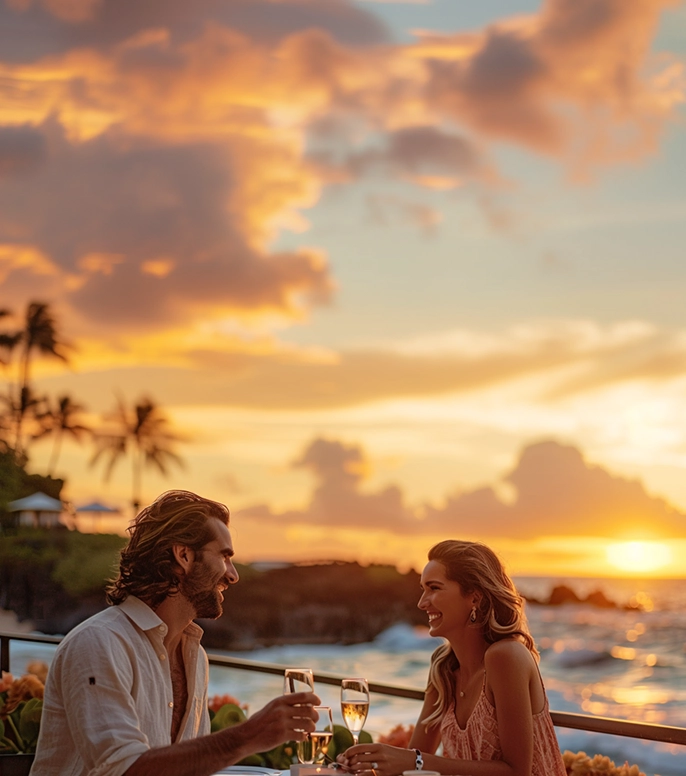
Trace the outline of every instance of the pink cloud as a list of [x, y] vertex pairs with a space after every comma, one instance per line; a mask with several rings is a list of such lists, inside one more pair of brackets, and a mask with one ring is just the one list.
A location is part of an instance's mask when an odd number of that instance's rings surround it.
[[[316, 203], [325, 185], [372, 175], [427, 186], [469, 185], [496, 227], [505, 223], [488, 194], [503, 185], [493, 151], [502, 141], [552, 156], [577, 175], [600, 164], [650, 153], [684, 92], [678, 61], [652, 59], [650, 49], [659, 15], [676, 4], [671, 0], [569, 2], [548, 0], [537, 15], [503, 20], [475, 33], [424, 34], [411, 44], [393, 44], [376, 16], [344, 0], [264, 0], [190, 4], [176, 0], [78, 2], [54, 1], [0, 5], [0, 101], [8, 107], [0, 118], [0, 243], [42, 255], [57, 270], [52, 297], [62, 297], [82, 319], [118, 333], [122, 325], [164, 328], [203, 318], [275, 314], [294, 321], [332, 296], [334, 284], [322, 253], [303, 249], [274, 254], [268, 246], [281, 229], [307, 230], [302, 212]], [[439, 223], [435, 210], [398, 199], [385, 203], [430, 232]], [[35, 292], [30, 271], [12, 264], [6, 278], [20, 302]], [[117, 256], [106, 272], [89, 270], [92, 256]]]

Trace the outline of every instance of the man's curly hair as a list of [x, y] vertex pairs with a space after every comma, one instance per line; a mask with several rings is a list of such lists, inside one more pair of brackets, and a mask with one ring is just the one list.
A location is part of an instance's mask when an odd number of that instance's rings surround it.
[[205, 545], [216, 538], [209, 521], [212, 517], [229, 525], [229, 510], [225, 505], [183, 490], [172, 490], [162, 494], [150, 505], [141, 510], [129, 528], [130, 540], [120, 554], [119, 575], [109, 583], [106, 592], [106, 601], [112, 605], [119, 605], [130, 595], [135, 595], [154, 609], [168, 597], [178, 593], [178, 568], [173, 552], [174, 545], [184, 545], [197, 552]]

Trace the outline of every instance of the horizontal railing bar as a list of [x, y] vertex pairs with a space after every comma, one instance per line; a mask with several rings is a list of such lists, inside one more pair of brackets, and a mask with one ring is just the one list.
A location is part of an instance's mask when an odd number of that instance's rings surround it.
[[[554, 726], [560, 727], [686, 746], [686, 728], [635, 722], [611, 718], [567, 712], [551, 711], [551, 716]], [[208, 652], [208, 659], [210, 664], [232, 669], [251, 671], [283, 676], [285, 665], [260, 662], [234, 657], [223, 656]], [[0, 661], [2, 670], [9, 671], [9, 640], [51, 644], [59, 644], [61, 637], [41, 636], [26, 634], [0, 633], [0, 642], [2, 657]], [[424, 690], [376, 682], [369, 682], [370, 692], [419, 701], [424, 700]], [[326, 672], [314, 671], [315, 682], [338, 686], [344, 677]]]
[[[214, 665], [218, 665], [229, 668], [267, 673], [283, 676], [285, 666], [283, 665], [251, 661], [239, 658], [229, 657], [208, 653], [209, 662]], [[421, 690], [376, 682], [368, 682], [370, 691], [381, 694], [417, 700], [423, 700], [425, 693]], [[313, 671], [314, 681], [323, 684], [339, 686], [344, 677], [326, 672]]]
[[[686, 745], [686, 728], [681, 728], [629, 721], [618, 719], [564, 712], [550, 711], [554, 726], [662, 742]], [[272, 674], [283, 675], [284, 665], [262, 663], [238, 658], [208, 654], [209, 662], [215, 665], [243, 670], [260, 671]], [[369, 681], [369, 688], [371, 692], [414, 700], [424, 701], [424, 690]], [[343, 677], [325, 672], [314, 672], [315, 682], [339, 686]]]
[[640, 739], [673, 744], [686, 745], [686, 728], [629, 721], [613, 718], [597, 716], [591, 716], [569, 712], [550, 711], [554, 726]]
[[39, 643], [53, 644], [58, 645], [62, 640], [64, 636], [57, 636], [41, 635], [17, 633], [0, 633], [0, 638], [6, 638], [17, 641], [23, 641]]

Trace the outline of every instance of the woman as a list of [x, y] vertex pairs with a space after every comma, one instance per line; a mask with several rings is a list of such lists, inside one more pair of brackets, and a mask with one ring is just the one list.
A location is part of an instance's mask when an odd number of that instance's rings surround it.
[[[356, 772], [371, 771], [373, 776], [393, 776], [407, 770], [421, 769], [472, 776], [566, 776], [537, 662], [539, 656], [529, 631], [520, 596], [493, 551], [481, 543], [447, 540], [431, 548], [421, 579], [422, 594], [417, 606], [428, 614], [430, 635], [446, 639], [433, 653], [424, 704], [408, 749], [379, 744], [362, 744], [349, 748], [339, 760]], [[439, 743], [443, 743], [443, 757], [435, 754]]]

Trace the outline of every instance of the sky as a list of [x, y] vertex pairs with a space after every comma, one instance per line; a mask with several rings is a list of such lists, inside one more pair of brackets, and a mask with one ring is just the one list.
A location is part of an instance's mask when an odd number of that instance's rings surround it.
[[[48, 302], [71, 349], [69, 364], [42, 358], [32, 366], [35, 390], [53, 396], [68, 394], [85, 406], [92, 426], [121, 399], [129, 406], [147, 396], [161, 406], [183, 440], [176, 448], [185, 463], [164, 477], [148, 469], [143, 485], [146, 502], [168, 488], [185, 488], [229, 504], [238, 560], [354, 559], [420, 568], [432, 543], [448, 537], [486, 541], [516, 574], [686, 576], [686, 323], [684, 318], [686, 218], [686, 3], [672, 0], [194, 0], [0, 0], [0, 306], [16, 313], [15, 326], [29, 301]], [[77, 506], [96, 499], [122, 508], [119, 518], [84, 521], [81, 528], [123, 531], [130, 517], [131, 464], [122, 459], [107, 482], [89, 447], [66, 442], [56, 472], [67, 481], [62, 495]], [[30, 447], [30, 469], [44, 472], [52, 449], [49, 438]], [[6, 390], [16, 376], [16, 363], [0, 373]]]

